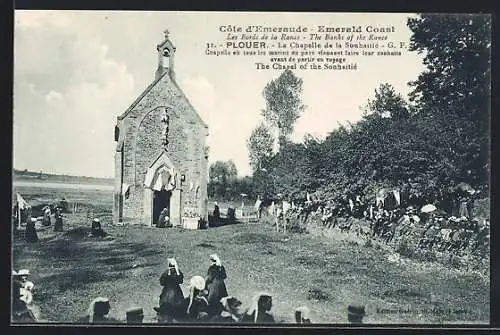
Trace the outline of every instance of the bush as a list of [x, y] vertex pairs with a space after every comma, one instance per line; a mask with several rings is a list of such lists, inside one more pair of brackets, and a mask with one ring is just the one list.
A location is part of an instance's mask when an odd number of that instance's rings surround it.
[[405, 237], [402, 237], [398, 244], [397, 243], [396, 252], [400, 254], [401, 256], [409, 258], [413, 258], [413, 257], [415, 253], [415, 245], [412, 241]]
[[419, 249], [414, 252], [414, 258], [419, 261], [428, 262], [433, 262], [437, 261], [437, 257], [435, 251], [427, 249]]

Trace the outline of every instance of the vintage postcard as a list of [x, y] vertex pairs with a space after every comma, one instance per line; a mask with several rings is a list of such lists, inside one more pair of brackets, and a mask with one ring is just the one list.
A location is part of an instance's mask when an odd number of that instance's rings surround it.
[[15, 12], [14, 53], [11, 323], [16, 324], [201, 324], [225, 326], [370, 325], [490, 325], [490, 120], [491, 16], [486, 14], [228, 12], [41, 11], [20, 9]]

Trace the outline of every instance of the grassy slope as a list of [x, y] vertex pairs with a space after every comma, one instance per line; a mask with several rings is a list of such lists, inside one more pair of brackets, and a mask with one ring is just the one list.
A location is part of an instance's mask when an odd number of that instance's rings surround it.
[[[282, 241], [283, 236], [267, 225], [234, 225], [198, 231], [182, 231], [177, 229], [159, 230], [154, 228], [105, 226], [115, 239], [97, 241], [87, 238], [88, 226], [85, 211], [74, 215], [68, 215], [63, 233], [55, 233], [49, 230], [39, 232], [40, 244], [28, 245], [16, 238], [13, 245], [14, 268], [30, 268], [37, 291], [34, 299], [41, 308], [43, 318], [50, 321], [71, 322], [84, 312], [92, 298], [103, 294], [112, 300], [113, 316], [123, 319], [125, 310], [134, 305], [144, 306], [146, 321], [151, 321], [161, 288], [157, 279], [164, 269], [167, 255], [176, 257], [187, 280], [194, 275], [206, 275], [209, 253], [218, 253], [226, 267], [228, 274], [227, 285], [229, 293], [238, 297], [245, 303], [249, 302], [252, 295], [261, 290], [269, 291], [274, 297], [274, 313], [278, 320], [293, 322], [293, 308], [306, 304], [313, 312], [314, 321], [325, 323], [345, 323], [347, 304], [356, 300], [366, 304], [368, 315], [365, 321], [373, 323], [426, 323], [476, 321], [489, 322], [489, 281], [477, 275], [450, 270], [434, 265], [422, 266], [412, 263], [390, 263], [382, 249], [374, 247], [366, 247], [353, 241], [308, 235], [290, 235], [290, 240]], [[111, 192], [87, 194], [83, 191], [78, 197], [108, 217], [111, 207]], [[21, 190], [29, 202], [42, 191]], [[377, 309], [410, 310], [398, 314], [377, 312]], [[428, 312], [436, 308], [444, 312]], [[51, 197], [48, 190], [43, 197]], [[73, 198], [68, 194], [67, 199], [71, 202]], [[58, 192], [53, 198], [62, 196]]]

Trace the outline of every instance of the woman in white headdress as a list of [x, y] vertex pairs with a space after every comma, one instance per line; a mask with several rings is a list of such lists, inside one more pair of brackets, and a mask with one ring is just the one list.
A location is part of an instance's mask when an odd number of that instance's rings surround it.
[[208, 320], [208, 302], [206, 296], [206, 291], [204, 290], [206, 283], [204, 278], [200, 276], [193, 276], [190, 281], [189, 290], [189, 295], [184, 301], [186, 321], [204, 321]]
[[28, 306], [23, 296], [23, 292], [25, 284], [21, 278], [22, 276], [17, 272], [13, 270], [12, 273], [12, 283], [11, 290], [12, 288], [11, 316], [13, 322], [36, 322], [37, 320], [35, 316], [31, 310]]
[[272, 295], [263, 292], [258, 294], [253, 297], [251, 306], [245, 313], [242, 319], [241, 323], [273, 323], [275, 322], [274, 318], [270, 312], [272, 305]]
[[227, 289], [224, 281], [227, 277], [226, 270], [222, 264], [220, 259], [217, 254], [210, 255], [210, 260], [211, 264], [208, 270], [206, 280], [206, 288], [208, 292], [209, 314], [211, 316], [218, 315], [223, 310], [220, 300], [228, 295]]
[[27, 280], [27, 279], [30, 274], [29, 270], [27, 269], [20, 269], [17, 274], [20, 278], [21, 280], [22, 286], [20, 290], [21, 296], [21, 300], [23, 300], [27, 305], [31, 304], [33, 300], [32, 293], [34, 286], [33, 282]]
[[177, 261], [173, 258], [167, 258], [168, 267], [160, 278], [160, 284], [163, 288], [159, 300], [159, 307], [154, 308], [162, 322], [171, 322], [178, 315], [178, 311], [183, 301], [184, 297], [182, 290], [180, 286], [183, 282], [183, 274], [179, 269]]

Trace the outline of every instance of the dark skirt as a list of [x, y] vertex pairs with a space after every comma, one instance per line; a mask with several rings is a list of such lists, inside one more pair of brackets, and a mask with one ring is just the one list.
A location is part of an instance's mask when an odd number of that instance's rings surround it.
[[32, 222], [28, 222], [26, 226], [25, 234], [25, 238], [27, 242], [32, 243], [38, 242], [38, 238], [37, 233], [35, 226], [36, 225]]
[[182, 305], [182, 309], [185, 313], [183, 318], [179, 319], [179, 321], [186, 322], [205, 322], [209, 321], [208, 308], [208, 304], [205, 299], [199, 298], [194, 298], [189, 313], [187, 311], [189, 304], [189, 297], [183, 300]]
[[227, 288], [224, 281], [227, 277], [225, 269], [223, 266], [212, 265], [209, 269], [207, 275], [207, 282], [206, 289], [208, 290], [208, 294], [207, 301], [208, 299], [209, 308], [208, 312], [210, 316], [214, 316], [220, 314], [222, 311], [222, 304], [220, 303], [220, 299], [228, 296]]
[[54, 231], [63, 231], [63, 222], [62, 218], [57, 218], [54, 226]]

